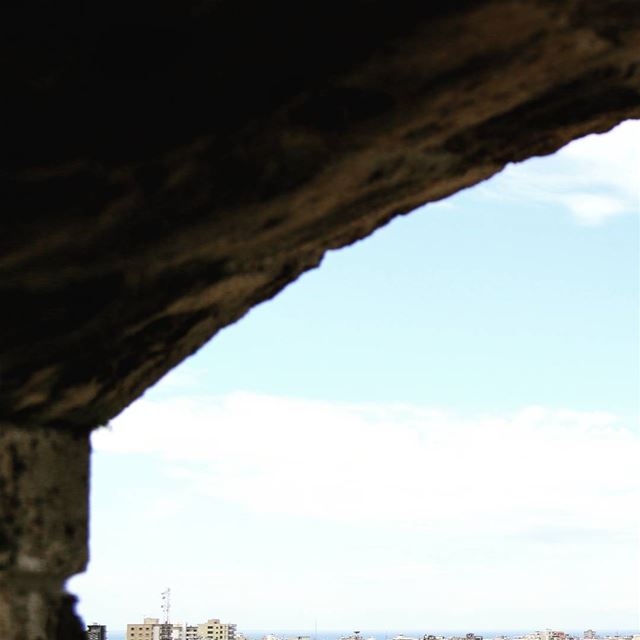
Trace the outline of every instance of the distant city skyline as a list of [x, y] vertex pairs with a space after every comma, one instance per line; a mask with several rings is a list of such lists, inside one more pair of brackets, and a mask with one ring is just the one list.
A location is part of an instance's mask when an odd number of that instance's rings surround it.
[[121, 631], [128, 622], [160, 614], [160, 593], [169, 584], [174, 592], [172, 616], [186, 621], [215, 616], [237, 623], [239, 630], [324, 629], [524, 630], [541, 629], [640, 629], [639, 422], [639, 337], [640, 121], [624, 123], [609, 133], [576, 141], [555, 155], [511, 166], [493, 179], [396, 220], [366, 240], [326, 256], [323, 264], [222, 332], [93, 437], [90, 561], [88, 572], [69, 581], [84, 618]]
[[[237, 633], [236, 637], [242, 640], [640, 640], [640, 632], [633, 630], [595, 630], [556, 630], [548, 629], [535, 631], [517, 630], [475, 630], [475, 633], [464, 630], [443, 630], [431, 629], [427, 632], [405, 629], [399, 633], [387, 631], [365, 629], [356, 631], [340, 630], [293, 630], [249, 630]], [[126, 640], [127, 633], [121, 630], [110, 630], [108, 640]]]

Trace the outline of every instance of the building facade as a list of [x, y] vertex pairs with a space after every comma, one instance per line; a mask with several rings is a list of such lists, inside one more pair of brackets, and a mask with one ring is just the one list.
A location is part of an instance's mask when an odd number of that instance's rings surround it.
[[106, 626], [94, 623], [87, 626], [87, 640], [107, 640], [107, 633]]
[[[170, 640], [236, 640], [236, 625], [221, 623], [219, 619], [210, 619], [205, 623], [194, 625], [175, 623], [170, 625], [171, 630], [169, 635], [166, 623], [161, 623], [158, 618], [144, 618], [144, 623], [127, 624], [126, 640], [164, 640], [170, 636]], [[103, 640], [101, 637], [96, 640]]]
[[210, 619], [206, 623], [198, 624], [198, 640], [236, 640], [236, 625], [221, 623], [219, 619]]
[[159, 640], [159, 618], [144, 618], [144, 622], [142, 623], [127, 624], [126, 640]]

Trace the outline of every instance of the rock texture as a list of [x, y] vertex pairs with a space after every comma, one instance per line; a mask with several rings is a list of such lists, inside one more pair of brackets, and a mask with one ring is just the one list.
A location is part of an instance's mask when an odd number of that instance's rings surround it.
[[88, 462], [89, 448], [87, 436], [48, 429], [27, 429], [0, 423], [0, 639], [5, 640], [81, 640], [81, 627], [72, 612], [73, 599], [63, 593], [62, 588], [67, 577], [82, 570], [86, 564]]
[[[3, 7], [0, 21], [2, 89], [0, 284], [0, 436], [9, 453], [1, 459], [0, 502], [2, 506], [0, 624], [2, 638], [74, 637], [78, 627], [60, 590], [63, 577], [82, 568], [85, 557], [86, 475], [84, 466], [87, 432], [112, 417], [219, 330], [320, 262], [325, 251], [359, 240], [395, 216], [489, 177], [509, 162], [551, 152], [579, 135], [604, 131], [626, 118], [640, 117], [640, 14], [636, 0], [452, 0], [448, 2], [357, 0], [274, 3], [243, 0], [204, 0], [144, 3], [30, 0]], [[68, 493], [72, 510], [55, 491]]]
[[578, 135], [605, 130], [623, 119], [640, 115], [639, 12], [635, 0], [419, 2], [394, 3], [369, 1], [277, 3], [208, 0], [139, 6], [134, 3], [18, 3], [24, 13], [4, 22], [3, 217], [0, 260], [1, 415], [15, 422], [87, 429], [110, 418], [223, 327], [318, 263], [326, 250], [352, 243], [399, 214], [487, 178], [511, 161], [551, 152]]

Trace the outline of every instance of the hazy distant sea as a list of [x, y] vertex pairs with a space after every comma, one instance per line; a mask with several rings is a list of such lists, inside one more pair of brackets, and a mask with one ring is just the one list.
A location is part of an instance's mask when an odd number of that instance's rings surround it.
[[[535, 629], [515, 630], [491, 630], [467, 629], [449, 630], [429, 629], [416, 631], [398, 628], [390, 630], [360, 630], [363, 640], [372, 637], [378, 640], [389, 640], [395, 636], [400, 634], [415, 638], [421, 638], [426, 633], [448, 637], [453, 636], [463, 636], [470, 631], [487, 639], [491, 639], [500, 636], [516, 636], [535, 631]], [[330, 631], [288, 630], [244, 631], [238, 630], [251, 640], [259, 640], [267, 634], [272, 634], [282, 638], [291, 638], [297, 636], [308, 636], [317, 640], [338, 640], [342, 637], [351, 635], [354, 631]], [[631, 635], [638, 632], [637, 630], [619, 629], [612, 630], [598, 630], [599, 636], [614, 635]], [[108, 628], [108, 640], [125, 640], [125, 631], [112, 631]], [[583, 630], [562, 629], [581, 638]]]

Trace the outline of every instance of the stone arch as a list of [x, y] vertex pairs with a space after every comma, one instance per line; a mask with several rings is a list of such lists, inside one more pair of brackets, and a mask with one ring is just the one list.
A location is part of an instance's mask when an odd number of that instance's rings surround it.
[[227, 2], [174, 3], [167, 0], [145, 7], [116, 2], [65, 6], [45, 2], [23, 3], [4, 22], [3, 225], [0, 282], [2, 292], [0, 384], [0, 636], [11, 640], [82, 637], [63, 585], [65, 578], [83, 569], [86, 559], [89, 432], [118, 413], [170, 369], [254, 305], [274, 295], [305, 270], [316, 267], [327, 250], [353, 243], [400, 214], [490, 177], [509, 162], [551, 152], [580, 135], [607, 130], [624, 119], [640, 116], [640, 20], [634, 0], [548, 2], [544, 0], [492, 0], [433, 3], [348, 0], [337, 8], [326, 2], [289, 3]]

